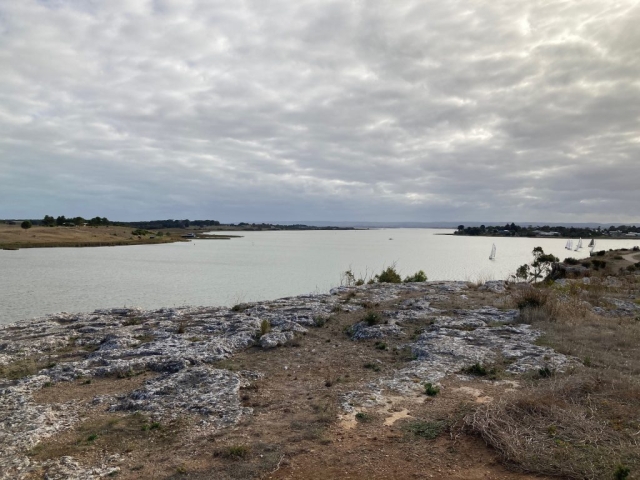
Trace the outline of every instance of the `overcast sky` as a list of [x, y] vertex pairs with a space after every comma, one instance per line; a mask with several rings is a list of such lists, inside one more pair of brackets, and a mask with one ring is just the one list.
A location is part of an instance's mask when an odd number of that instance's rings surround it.
[[160, 218], [208, 218], [226, 221], [329, 220], [389, 221], [492, 220], [640, 222], [640, 2], [631, 0], [519, 1], [392, 0], [388, 1], [267, 0], [0, 0], [0, 218], [40, 218], [46, 214], [96, 216], [125, 220]]

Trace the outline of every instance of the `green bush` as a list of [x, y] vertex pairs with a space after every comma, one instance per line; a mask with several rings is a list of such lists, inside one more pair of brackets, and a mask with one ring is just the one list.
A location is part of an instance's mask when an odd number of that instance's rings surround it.
[[28, 229], [32, 227], [32, 225], [31, 221], [26, 220], [21, 223], [21, 228], [24, 229]]
[[568, 265], [578, 265], [579, 263], [580, 262], [576, 259], [572, 257], [567, 257], [569, 258], [565, 258], [564, 263]]
[[407, 276], [404, 281], [405, 283], [420, 282], [426, 282], [427, 280], [427, 276], [423, 270], [419, 270], [419, 271], [415, 273], [411, 276]]
[[363, 318], [363, 320], [367, 325], [372, 326], [378, 324], [380, 320], [380, 317], [376, 312], [370, 311]]
[[396, 270], [394, 266], [390, 266], [379, 274], [374, 277], [378, 283], [401, 283], [402, 279]]
[[424, 386], [425, 390], [425, 394], [429, 396], [436, 396], [439, 392], [440, 391], [439, 387], [432, 385], [432, 383], [425, 383]]

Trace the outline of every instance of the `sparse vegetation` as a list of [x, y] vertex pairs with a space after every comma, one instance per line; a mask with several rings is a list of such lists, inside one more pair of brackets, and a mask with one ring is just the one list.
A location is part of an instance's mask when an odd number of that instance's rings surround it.
[[400, 275], [396, 270], [394, 265], [385, 269], [379, 274], [374, 277], [375, 281], [379, 283], [401, 283], [402, 279]]
[[268, 319], [264, 319], [261, 321], [260, 328], [260, 336], [262, 336], [270, 332], [271, 330], [271, 325]]
[[366, 323], [369, 326], [373, 326], [379, 323], [381, 319], [379, 314], [373, 311], [369, 311], [363, 318], [362, 321]]
[[364, 364], [364, 368], [367, 369], [377, 372], [379, 372], [381, 369], [379, 364], [374, 362], [368, 362]]
[[416, 420], [408, 423], [403, 427], [405, 431], [419, 437], [427, 439], [436, 439], [445, 429], [446, 424], [442, 421], [430, 421]]
[[405, 283], [418, 282], [426, 282], [428, 278], [427, 277], [427, 276], [423, 270], [419, 270], [419, 271], [410, 276], [407, 276], [404, 281]]
[[431, 383], [425, 383], [424, 386], [424, 391], [427, 396], [431, 396], [431, 397], [435, 396], [440, 392], [440, 388], [436, 386], [435, 386]]

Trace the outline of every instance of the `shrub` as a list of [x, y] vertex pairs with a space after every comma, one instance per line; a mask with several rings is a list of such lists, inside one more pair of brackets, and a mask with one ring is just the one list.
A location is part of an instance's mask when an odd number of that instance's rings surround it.
[[377, 363], [369, 362], [364, 364], [364, 368], [372, 370], [376, 372], [380, 371], [380, 367]]
[[439, 392], [440, 391], [439, 387], [432, 385], [432, 383], [425, 383], [424, 385], [425, 393], [426, 395], [431, 396], [436, 396]]
[[544, 306], [547, 302], [549, 298], [549, 294], [547, 291], [534, 287], [530, 287], [526, 288], [520, 289], [513, 294], [513, 298], [519, 310], [523, 310], [526, 308], [538, 308]]
[[32, 225], [31, 221], [26, 220], [21, 223], [21, 228], [24, 229], [28, 229], [32, 227]]
[[250, 450], [248, 446], [244, 445], [232, 445], [224, 448], [220, 453], [224, 457], [237, 459], [246, 457], [249, 453]]
[[427, 276], [423, 270], [419, 270], [419, 271], [415, 273], [411, 276], [407, 276], [404, 281], [405, 283], [420, 282], [426, 282], [427, 280]]
[[356, 420], [362, 422], [368, 422], [372, 420], [372, 416], [364, 412], [357, 412], [355, 416]]
[[387, 349], [387, 345], [385, 342], [377, 341], [374, 343], [376, 349], [381, 350], [385, 350]]
[[568, 265], [578, 265], [579, 263], [580, 262], [576, 259], [572, 257], [567, 257], [569, 258], [565, 258], [564, 263]]
[[396, 270], [394, 266], [390, 266], [379, 274], [374, 277], [378, 283], [401, 283], [402, 281], [401, 277]]
[[363, 320], [367, 325], [372, 326], [378, 324], [380, 320], [380, 317], [376, 312], [370, 311], [363, 318]]
[[618, 465], [614, 473], [614, 479], [617, 480], [626, 480], [628, 477], [630, 473], [630, 468], [627, 467], [622, 465]]

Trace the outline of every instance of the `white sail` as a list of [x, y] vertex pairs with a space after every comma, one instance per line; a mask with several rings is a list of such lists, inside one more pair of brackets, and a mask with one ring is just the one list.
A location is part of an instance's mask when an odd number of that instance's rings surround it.
[[496, 247], [493, 243], [491, 253], [489, 258], [490, 260], [494, 260], [496, 256]]
[[582, 248], [582, 240], [581, 238], [579, 239], [574, 251], [577, 251]]
[[571, 239], [567, 240], [567, 242], [565, 246], [565, 249], [571, 249], [571, 240], [569, 240]]

